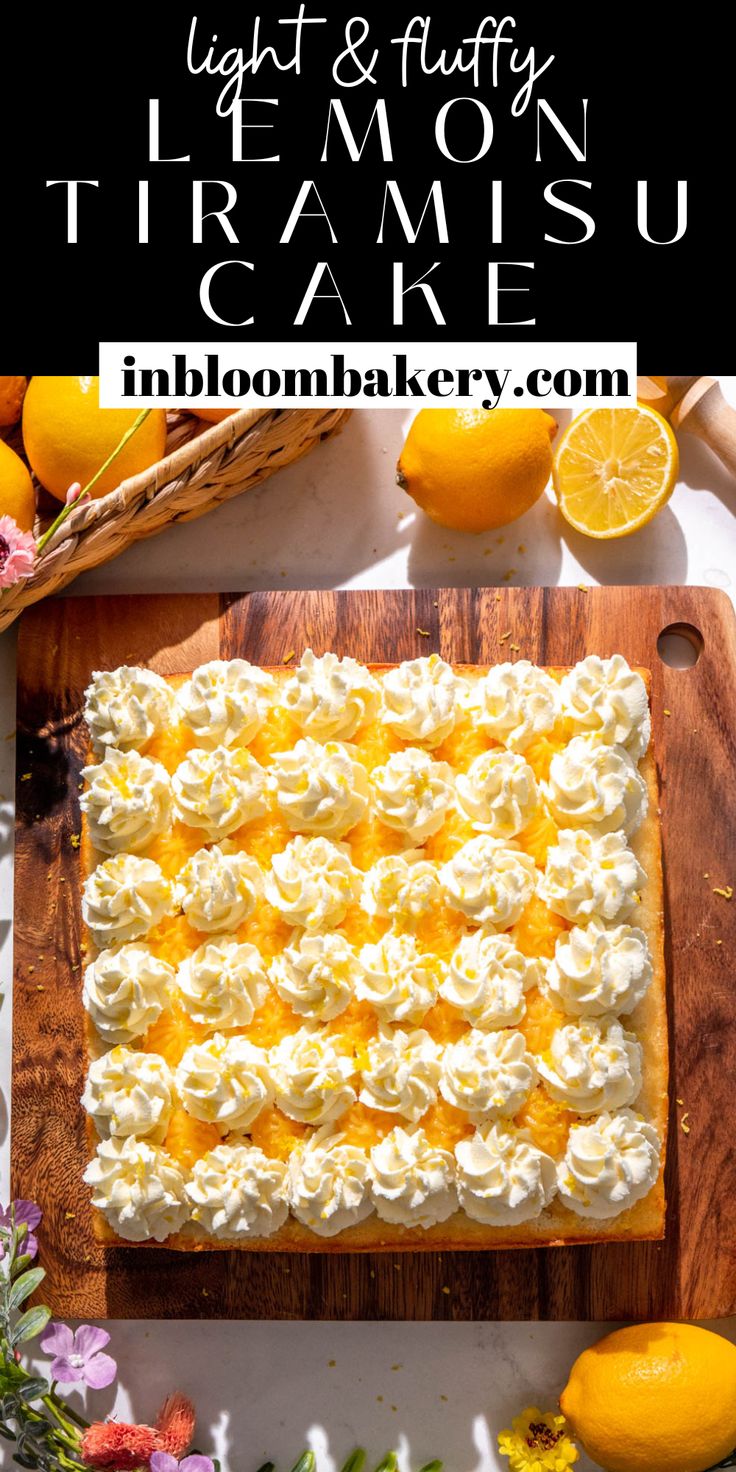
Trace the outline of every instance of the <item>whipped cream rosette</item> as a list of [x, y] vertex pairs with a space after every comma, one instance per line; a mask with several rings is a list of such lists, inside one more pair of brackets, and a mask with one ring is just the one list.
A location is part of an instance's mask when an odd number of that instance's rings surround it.
[[268, 995], [268, 983], [265, 963], [257, 948], [249, 943], [240, 943], [236, 936], [224, 935], [205, 942], [180, 962], [176, 975], [179, 998], [184, 1010], [195, 1023], [220, 1030], [247, 1027]]
[[583, 827], [599, 835], [621, 829], [629, 836], [639, 828], [648, 808], [647, 786], [624, 746], [603, 745], [593, 736], [576, 736], [564, 749], [553, 756], [550, 766], [549, 779], [544, 785], [544, 793], [549, 810], [556, 823], [563, 829]]
[[360, 893], [361, 873], [353, 866], [349, 848], [322, 837], [307, 838], [298, 834], [281, 852], [273, 856], [271, 868], [265, 879], [266, 898], [290, 923], [310, 930], [339, 925]]
[[281, 699], [286, 710], [306, 735], [322, 741], [351, 739], [362, 725], [376, 717], [380, 706], [380, 687], [367, 668], [350, 657], [340, 658], [330, 651], [319, 657], [307, 648], [298, 667], [283, 689]]
[[362, 967], [356, 952], [340, 932], [298, 932], [294, 933], [291, 943], [273, 959], [269, 973], [270, 980], [280, 997], [299, 1015], [315, 1021], [326, 1022], [339, 1016], [354, 998], [358, 981], [362, 974]]
[[530, 822], [536, 811], [539, 795], [536, 780], [532, 769], [519, 753], [503, 749], [493, 748], [473, 759], [466, 773], [458, 774], [456, 781], [458, 803], [465, 814], [472, 819], [475, 827], [498, 839], [513, 839]]
[[288, 1173], [288, 1188], [289, 1204], [295, 1217], [317, 1235], [329, 1238], [364, 1220], [374, 1210], [370, 1192], [368, 1153], [363, 1148], [345, 1142], [345, 1138], [328, 1123], [295, 1148], [289, 1160]]
[[232, 749], [222, 745], [211, 749], [193, 748], [179, 765], [172, 778], [172, 788], [178, 817], [184, 824], [201, 830], [211, 840], [222, 839], [244, 824], [263, 815], [268, 810], [266, 772], [246, 748]]
[[526, 1041], [522, 1033], [512, 1030], [486, 1032], [472, 1029], [456, 1042], [445, 1048], [442, 1061], [440, 1091], [449, 1104], [466, 1112], [475, 1123], [482, 1123], [500, 1117], [512, 1117], [522, 1108], [537, 1080], [534, 1057], [527, 1051]]
[[604, 1220], [617, 1216], [648, 1194], [658, 1178], [662, 1145], [657, 1130], [630, 1109], [622, 1109], [616, 1113], [605, 1112], [596, 1119], [572, 1126], [564, 1158], [558, 1167], [558, 1188], [562, 1203], [577, 1215]]
[[284, 1037], [270, 1052], [270, 1062], [278, 1107], [291, 1118], [306, 1124], [318, 1125], [336, 1120], [356, 1101], [356, 1093], [351, 1083], [355, 1070], [354, 1060], [339, 1048], [336, 1041], [319, 1030], [304, 1027], [295, 1033]]
[[366, 873], [363, 883], [361, 905], [368, 915], [391, 920], [416, 921], [442, 904], [442, 892], [437, 865], [427, 859], [421, 849], [411, 849], [397, 855], [389, 855], [376, 861]]
[[236, 743], [247, 744], [255, 738], [265, 721], [276, 695], [276, 686], [272, 676], [245, 660], [236, 658], [227, 661], [216, 659], [199, 666], [177, 693], [177, 704], [182, 723], [193, 735], [199, 748], [228, 747]]
[[582, 660], [563, 676], [560, 687], [563, 715], [574, 729], [593, 734], [606, 745], [624, 745], [634, 761], [638, 761], [647, 749], [651, 734], [651, 721], [646, 687], [641, 675], [632, 670], [622, 655], [616, 654], [605, 660], [593, 654]]
[[508, 936], [480, 929], [462, 937], [451, 958], [448, 975], [440, 989], [441, 997], [459, 1011], [464, 1019], [475, 1029], [489, 1030], [513, 1027], [520, 1022], [526, 1010], [525, 992], [540, 983], [543, 967], [539, 959], [525, 956]]
[[503, 663], [493, 667], [474, 687], [471, 699], [476, 723], [489, 736], [500, 744], [521, 753], [535, 740], [552, 732], [559, 717], [561, 709], [560, 689], [556, 681], [544, 670], [524, 659], [511, 663]]
[[175, 698], [173, 690], [161, 676], [143, 667], [123, 665], [112, 671], [93, 672], [91, 683], [85, 692], [84, 716], [95, 750], [100, 754], [112, 748], [143, 750], [156, 735], [166, 730], [175, 719]]
[[537, 1059], [538, 1072], [553, 1099], [580, 1114], [589, 1114], [633, 1104], [641, 1091], [642, 1079], [642, 1049], [635, 1036], [626, 1031], [618, 1019], [609, 1016], [600, 1018], [582, 1018], [558, 1028], [553, 1036], [547, 1053]]
[[335, 741], [320, 742], [307, 736], [301, 739], [288, 751], [275, 754], [269, 770], [269, 782], [278, 809], [292, 830], [339, 839], [357, 824], [367, 811], [369, 799], [368, 777], [364, 765], [356, 759], [354, 749]]
[[364, 945], [359, 953], [363, 973], [356, 986], [356, 995], [361, 1000], [369, 1002], [383, 1021], [418, 1023], [436, 1002], [440, 986], [446, 975], [446, 965], [437, 956], [419, 950], [414, 935], [389, 931], [377, 943]]
[[174, 893], [172, 884], [164, 875], [159, 865], [150, 859], [125, 853], [117, 854], [98, 865], [84, 883], [82, 895], [82, 914], [96, 947], [101, 949], [140, 938], [156, 926], [174, 908]]
[[380, 1218], [389, 1223], [425, 1229], [444, 1221], [457, 1209], [454, 1160], [450, 1152], [431, 1144], [420, 1125], [407, 1129], [398, 1125], [371, 1149], [369, 1169], [373, 1202]]
[[554, 958], [549, 964], [546, 974], [546, 989], [554, 1005], [573, 1016], [599, 1016], [605, 1014], [630, 1014], [644, 998], [652, 981], [653, 969], [647, 938], [643, 931], [629, 925], [607, 926], [594, 918], [586, 927], [577, 926], [557, 938]]
[[359, 1058], [361, 1076], [360, 1101], [368, 1107], [402, 1115], [404, 1119], [416, 1124], [436, 1100], [441, 1070], [442, 1049], [425, 1029], [417, 1029], [410, 1032], [382, 1025], [377, 1036], [367, 1043], [364, 1055]]
[[512, 1226], [537, 1218], [550, 1203], [557, 1190], [557, 1174], [554, 1160], [535, 1146], [529, 1133], [504, 1119], [483, 1126], [470, 1138], [459, 1141], [455, 1148], [458, 1194], [461, 1207], [472, 1219], [491, 1226]]
[[247, 1130], [265, 1106], [274, 1100], [274, 1084], [268, 1054], [238, 1034], [226, 1038], [220, 1032], [204, 1042], [193, 1044], [185, 1050], [175, 1074], [177, 1091], [185, 1110], [197, 1119], [218, 1125], [223, 1132]]
[[263, 881], [261, 871], [256, 861], [245, 853], [231, 850], [225, 845], [199, 849], [178, 872], [176, 883], [176, 897], [190, 925], [197, 930], [205, 932], [232, 931], [251, 915], [263, 890]]
[[535, 864], [529, 855], [483, 833], [464, 844], [440, 870], [440, 879], [444, 890], [446, 902], [461, 913], [474, 924], [505, 930], [516, 923], [534, 892], [537, 876]]
[[174, 1080], [168, 1065], [163, 1058], [154, 1053], [133, 1051], [123, 1046], [118, 1046], [90, 1063], [82, 1101], [83, 1107], [94, 1122], [100, 1135], [125, 1137], [131, 1135], [150, 1138], [159, 1143], [163, 1141], [172, 1113], [174, 1098]]
[[157, 1021], [167, 1004], [169, 992], [174, 983], [176, 973], [173, 967], [155, 955], [143, 944], [132, 942], [101, 951], [85, 969], [83, 983], [83, 1004], [101, 1037], [111, 1045], [126, 1043], [143, 1034]]
[[627, 919], [639, 902], [641, 889], [646, 879], [644, 872], [622, 833], [610, 833], [598, 836], [582, 829], [564, 829], [559, 831], [556, 843], [548, 850], [544, 875], [539, 885], [540, 895], [550, 909], [572, 922], [585, 922], [592, 918], [613, 922]]
[[189, 1215], [184, 1178], [178, 1165], [161, 1147], [148, 1140], [130, 1136], [125, 1138], [113, 1137], [99, 1141], [95, 1156], [85, 1170], [83, 1179], [92, 1189], [92, 1205], [104, 1215], [116, 1234], [126, 1240], [138, 1243], [150, 1239], [160, 1242], [181, 1229]]
[[448, 811], [454, 804], [454, 781], [452, 769], [447, 763], [433, 760], [429, 754], [421, 748], [409, 747], [391, 756], [385, 765], [376, 767], [371, 774], [371, 782], [375, 814], [383, 824], [404, 834], [412, 844], [422, 844], [443, 825]]
[[123, 852], [136, 853], [146, 848], [169, 825], [172, 801], [169, 775], [161, 763], [139, 754], [136, 750], [124, 751], [111, 747], [100, 763], [83, 768], [82, 775], [88, 787], [80, 796], [80, 807], [86, 816], [90, 840], [95, 848], [106, 854]]
[[195, 1162], [185, 1188], [191, 1207], [191, 1218], [208, 1237], [221, 1241], [237, 1242], [244, 1239], [268, 1238], [283, 1225], [288, 1215], [287, 1188], [287, 1167], [282, 1161], [269, 1158], [246, 1138], [242, 1140], [233, 1137], [214, 1148]]
[[403, 741], [419, 742], [431, 747], [440, 744], [453, 731], [456, 720], [456, 702], [463, 687], [451, 667], [436, 654], [407, 661], [385, 673], [382, 682], [383, 706], [380, 719]]

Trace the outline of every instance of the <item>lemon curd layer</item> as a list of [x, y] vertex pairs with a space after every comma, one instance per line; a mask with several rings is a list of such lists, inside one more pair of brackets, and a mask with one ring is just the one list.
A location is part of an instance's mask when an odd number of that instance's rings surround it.
[[[298, 670], [260, 671], [243, 661], [216, 661], [158, 691], [124, 668], [93, 679], [86, 714], [94, 740], [85, 789], [98, 794], [84, 913], [91, 940], [85, 998], [95, 1034], [95, 1101], [108, 1136], [88, 1174], [96, 1203], [124, 1238], [157, 1238], [217, 1215], [223, 1163], [264, 1185], [256, 1212], [244, 1183], [241, 1215], [222, 1217], [222, 1240], [277, 1230], [288, 1207], [313, 1230], [331, 1236], [375, 1210], [389, 1223], [413, 1225], [405, 1182], [420, 1182], [420, 1226], [443, 1220], [453, 1209], [502, 1226], [544, 1209], [558, 1188], [581, 1213], [613, 1215], [614, 1186], [583, 1187], [571, 1143], [617, 1099], [606, 1139], [624, 1207], [656, 1175], [657, 1143], [636, 1134], [636, 1043], [586, 1017], [567, 1015], [546, 978], [567, 935], [604, 917], [594, 953], [608, 973], [629, 958], [640, 885], [619, 819], [632, 830], [646, 810], [636, 763], [648, 739], [648, 705], [626, 663], [582, 661], [579, 674], [538, 670], [524, 662], [457, 674], [435, 655], [373, 674], [356, 661], [306, 653]], [[127, 810], [150, 769], [171, 785], [169, 818], [133, 856], [108, 841], [108, 767], [114, 761], [116, 831], [141, 831]], [[170, 1084], [172, 1108], [155, 1139], [136, 1091], [145, 1090], [142, 1055], [156, 1055]], [[129, 1049], [131, 1077], [123, 1087], [104, 1050], [112, 1035]], [[140, 752], [116, 745], [116, 728], [145, 732]], [[221, 1010], [210, 1022], [192, 1016], [192, 997]], [[172, 1200], [164, 1221], [156, 1204], [162, 1179]], [[139, 1135], [121, 1136], [117, 1120], [141, 1119]], [[479, 931], [508, 945], [467, 945]], [[155, 1020], [128, 1038], [132, 1016]], [[106, 1204], [122, 1194], [128, 1204], [122, 1214]], [[134, 757], [137, 788], [125, 785]]]

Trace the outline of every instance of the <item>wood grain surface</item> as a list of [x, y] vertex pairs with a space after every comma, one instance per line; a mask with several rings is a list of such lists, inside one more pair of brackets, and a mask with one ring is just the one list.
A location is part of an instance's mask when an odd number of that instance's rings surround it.
[[[304, 592], [66, 599], [30, 609], [21, 622], [19, 653], [12, 1166], [14, 1195], [35, 1198], [43, 1205], [44, 1296], [58, 1316], [409, 1319], [594, 1319], [715, 1317], [736, 1312], [736, 1244], [732, 1082], [736, 1053], [736, 995], [733, 978], [736, 902], [725, 897], [736, 872], [736, 619], [726, 595], [706, 588], [629, 588]], [[484, 1253], [339, 1255], [208, 1252], [193, 1254], [100, 1247], [93, 1238], [87, 1190], [80, 1179], [88, 1153], [80, 1101], [84, 1066], [79, 915], [78, 790], [87, 737], [81, 719], [82, 694], [92, 669], [142, 661], [163, 673], [179, 673], [217, 654], [276, 665], [308, 644], [373, 661], [396, 660], [437, 650], [449, 660], [482, 663], [523, 656], [542, 664], [571, 664], [588, 653], [622, 652], [631, 663], [650, 667], [664, 840], [672, 1084], [665, 1242]], [[657, 637], [667, 627], [682, 626], [702, 652], [693, 669], [669, 669], [658, 656]]]

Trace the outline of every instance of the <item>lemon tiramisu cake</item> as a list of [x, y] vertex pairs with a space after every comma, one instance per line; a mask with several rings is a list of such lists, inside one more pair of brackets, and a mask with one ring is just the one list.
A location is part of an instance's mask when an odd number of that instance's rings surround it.
[[264, 670], [241, 659], [211, 661], [178, 680], [128, 666], [94, 674], [84, 706], [91, 744], [82, 797], [86, 959], [82, 995], [88, 1017], [89, 1067], [84, 1093], [92, 1157], [85, 1173], [102, 1238], [191, 1249], [230, 1246], [295, 1249], [507, 1246], [662, 1236], [667, 1073], [659, 840], [647, 684], [621, 657], [588, 657], [571, 669], [543, 669], [522, 659], [489, 667], [451, 666], [436, 655], [382, 667], [306, 650], [298, 669]]

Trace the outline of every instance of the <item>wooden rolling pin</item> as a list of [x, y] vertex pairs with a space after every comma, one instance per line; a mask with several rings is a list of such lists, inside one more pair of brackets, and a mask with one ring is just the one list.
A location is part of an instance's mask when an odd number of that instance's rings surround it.
[[736, 477], [736, 411], [724, 398], [719, 383], [714, 378], [695, 376], [687, 377], [663, 376], [659, 377], [639, 377], [637, 381], [638, 397], [669, 419], [674, 429], [688, 432], [700, 438], [717, 456], [732, 476]]

